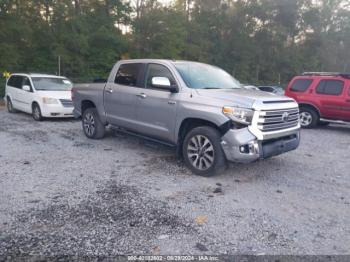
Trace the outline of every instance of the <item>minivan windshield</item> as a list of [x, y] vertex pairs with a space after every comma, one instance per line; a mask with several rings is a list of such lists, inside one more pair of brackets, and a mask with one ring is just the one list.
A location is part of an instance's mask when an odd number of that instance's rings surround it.
[[35, 89], [41, 91], [69, 91], [71, 90], [73, 85], [71, 81], [65, 78], [59, 78], [41, 77], [32, 77], [32, 79]]
[[242, 86], [238, 80], [237, 80], [225, 71], [217, 67], [205, 64], [193, 62], [174, 62], [175, 66], [177, 70], [186, 84], [189, 88], [198, 89], [235, 89], [242, 88]]

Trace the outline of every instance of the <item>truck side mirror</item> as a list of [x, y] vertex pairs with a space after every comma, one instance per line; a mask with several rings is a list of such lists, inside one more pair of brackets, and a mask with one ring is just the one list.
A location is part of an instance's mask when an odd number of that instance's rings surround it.
[[152, 86], [162, 88], [170, 88], [171, 86], [170, 80], [166, 77], [153, 77], [152, 80]]
[[31, 91], [31, 89], [29, 85], [23, 85], [22, 88], [22, 90], [29, 92]]
[[170, 80], [166, 77], [153, 77], [152, 79], [152, 83], [151, 83], [153, 87], [161, 89], [168, 90], [172, 93], [174, 93], [178, 92], [178, 90], [176, 86], [172, 85], [171, 84]]

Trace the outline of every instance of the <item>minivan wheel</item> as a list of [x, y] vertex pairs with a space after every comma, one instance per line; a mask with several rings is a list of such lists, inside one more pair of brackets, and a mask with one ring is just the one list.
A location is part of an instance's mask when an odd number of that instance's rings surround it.
[[216, 174], [223, 169], [226, 165], [226, 160], [220, 143], [221, 139], [220, 133], [216, 129], [211, 127], [204, 126], [192, 129], [186, 136], [183, 145], [183, 156], [185, 163], [190, 170], [195, 174], [201, 176], [208, 177], [212, 176]]
[[302, 128], [311, 128], [316, 127], [319, 121], [319, 117], [316, 111], [310, 108], [301, 108], [300, 111], [300, 123]]
[[7, 98], [7, 109], [9, 113], [15, 113], [16, 111], [13, 106], [12, 102], [10, 98]]
[[32, 115], [34, 120], [37, 121], [42, 121], [43, 119], [41, 112], [41, 110], [38, 104], [34, 103], [32, 107]]
[[87, 108], [83, 113], [82, 120], [82, 124], [84, 132], [87, 137], [91, 139], [100, 139], [104, 137], [105, 133], [105, 127], [101, 121], [97, 112], [96, 108]]

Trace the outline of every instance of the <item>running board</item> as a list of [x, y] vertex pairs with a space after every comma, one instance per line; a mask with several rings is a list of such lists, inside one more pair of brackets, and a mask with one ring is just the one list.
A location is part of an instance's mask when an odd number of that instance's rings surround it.
[[337, 124], [350, 125], [350, 122], [339, 120], [331, 120], [323, 118], [321, 118], [320, 121], [325, 122], [327, 122]]
[[130, 131], [125, 129], [112, 126], [108, 126], [112, 129], [119, 132], [136, 137], [153, 142], [157, 143], [170, 147], [174, 148], [178, 147], [176, 145], [153, 138], [144, 135], [138, 134], [140, 133]]

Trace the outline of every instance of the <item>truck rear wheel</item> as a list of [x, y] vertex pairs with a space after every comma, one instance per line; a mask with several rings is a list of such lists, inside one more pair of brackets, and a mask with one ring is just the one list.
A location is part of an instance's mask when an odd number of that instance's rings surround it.
[[97, 112], [96, 108], [88, 108], [83, 112], [82, 119], [82, 124], [84, 132], [87, 137], [91, 139], [100, 139], [104, 137], [105, 133], [105, 127], [101, 121]]
[[205, 126], [192, 129], [186, 136], [184, 141], [182, 150], [185, 163], [191, 171], [195, 174], [200, 176], [209, 177], [214, 175], [225, 168], [226, 162], [225, 156], [220, 144], [221, 138], [220, 133], [214, 128]]

